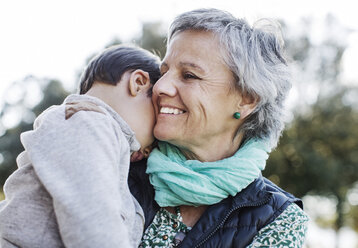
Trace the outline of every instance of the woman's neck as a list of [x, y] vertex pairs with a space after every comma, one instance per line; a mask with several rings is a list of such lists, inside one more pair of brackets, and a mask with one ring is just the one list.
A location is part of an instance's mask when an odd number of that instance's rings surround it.
[[240, 146], [244, 135], [240, 133], [234, 137], [229, 143], [227, 139], [223, 140], [216, 140], [216, 142], [210, 141], [205, 142], [201, 145], [195, 145], [179, 146], [181, 151], [187, 159], [192, 160], [198, 160], [202, 162], [209, 162], [221, 160], [232, 156], [236, 153]]

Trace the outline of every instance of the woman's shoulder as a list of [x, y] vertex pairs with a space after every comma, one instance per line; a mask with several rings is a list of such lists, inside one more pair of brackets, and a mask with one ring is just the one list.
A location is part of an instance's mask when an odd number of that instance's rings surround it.
[[254, 238], [252, 242], [247, 248], [262, 247], [302, 247], [304, 242], [307, 226], [309, 219], [308, 215], [296, 204], [292, 203], [272, 222], [261, 229]]

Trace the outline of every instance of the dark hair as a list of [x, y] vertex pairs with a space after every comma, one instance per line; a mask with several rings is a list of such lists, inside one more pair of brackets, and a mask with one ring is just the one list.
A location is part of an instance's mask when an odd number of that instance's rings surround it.
[[81, 76], [79, 88], [79, 93], [84, 94], [91, 88], [95, 81], [116, 85], [121, 80], [122, 76], [125, 72], [140, 69], [149, 73], [151, 83], [154, 84], [160, 77], [160, 58], [141, 48], [133, 46], [123, 45], [116, 45], [108, 48], [94, 57], [89, 63], [83, 72]]

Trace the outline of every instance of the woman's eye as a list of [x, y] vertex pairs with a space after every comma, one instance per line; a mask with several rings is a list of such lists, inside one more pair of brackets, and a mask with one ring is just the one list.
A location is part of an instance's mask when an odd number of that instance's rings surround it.
[[184, 73], [183, 77], [185, 78], [183, 79], [199, 79], [197, 76], [191, 73]]

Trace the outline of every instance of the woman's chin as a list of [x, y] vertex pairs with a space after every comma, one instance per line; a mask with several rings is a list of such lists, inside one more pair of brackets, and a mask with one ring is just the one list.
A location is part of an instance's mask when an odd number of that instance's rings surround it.
[[154, 132], [153, 132], [156, 139], [160, 141], [167, 141], [166, 137], [168, 136], [166, 135], [161, 131], [159, 130], [160, 131], [155, 131], [155, 130], [154, 128]]
[[168, 129], [168, 128], [158, 126], [158, 127], [156, 126], [153, 131], [155, 138], [161, 141], [166, 141], [170, 140], [174, 138], [173, 132], [170, 132]]

